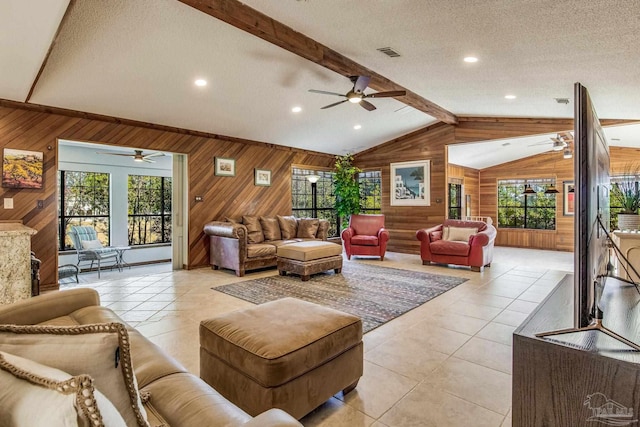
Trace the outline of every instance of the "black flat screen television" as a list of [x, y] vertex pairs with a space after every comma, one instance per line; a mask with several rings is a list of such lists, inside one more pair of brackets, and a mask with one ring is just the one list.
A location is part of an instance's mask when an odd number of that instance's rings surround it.
[[598, 300], [595, 294], [598, 289], [603, 289], [608, 272], [609, 254], [607, 234], [609, 227], [609, 165], [610, 160], [608, 144], [593, 105], [586, 88], [577, 82], [574, 87], [575, 101], [574, 132], [575, 153], [574, 158], [575, 182], [575, 240], [576, 244], [574, 272], [575, 288], [574, 313], [574, 326], [582, 329], [591, 323], [596, 313]]

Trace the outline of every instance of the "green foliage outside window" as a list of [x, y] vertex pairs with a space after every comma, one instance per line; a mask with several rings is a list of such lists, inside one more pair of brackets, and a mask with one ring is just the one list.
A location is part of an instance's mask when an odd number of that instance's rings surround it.
[[498, 228], [510, 228], [555, 230], [556, 218], [556, 194], [546, 194], [544, 193], [549, 183], [542, 180], [527, 180], [526, 184], [529, 184], [536, 194], [524, 195], [525, 186], [525, 180], [500, 180], [498, 183]]
[[171, 178], [152, 176], [129, 175], [128, 180], [128, 245], [139, 245], [171, 242]]

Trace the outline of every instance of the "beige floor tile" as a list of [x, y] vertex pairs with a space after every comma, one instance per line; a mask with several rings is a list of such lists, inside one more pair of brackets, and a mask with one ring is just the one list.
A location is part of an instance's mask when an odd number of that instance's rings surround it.
[[512, 311], [515, 311], [526, 314], [533, 312], [538, 305], [538, 303], [521, 300], [515, 300], [509, 306], [505, 308]]
[[[526, 301], [538, 303], [542, 302], [547, 296], [549, 292], [548, 291], [542, 291], [538, 289], [534, 290], [527, 290], [517, 297], [520, 299]], [[549, 287], [549, 291], [552, 289]]]
[[386, 425], [390, 427], [458, 427], [464, 426], [485, 427], [499, 427], [504, 416], [445, 392], [435, 392], [430, 384], [422, 383], [379, 419]]
[[365, 362], [364, 367], [364, 374], [361, 378], [356, 389], [345, 396], [340, 391], [336, 397], [356, 409], [375, 419], [378, 418], [395, 404], [407, 393], [418, 384], [418, 380], [413, 380], [370, 362]]
[[430, 316], [422, 325], [429, 324], [427, 325], [435, 326], [440, 328], [462, 333], [468, 335], [474, 335], [484, 327], [490, 321], [462, 315], [455, 313], [445, 311], [439, 313], [431, 314]]
[[161, 301], [145, 301], [136, 306], [135, 308], [136, 312], [138, 310], [153, 310], [158, 311], [163, 309], [168, 306], [171, 302]]
[[476, 337], [496, 342], [508, 346], [512, 346], [513, 333], [517, 327], [513, 326], [507, 325], [500, 323], [492, 322], [487, 325], [479, 332], [475, 335]]
[[405, 338], [412, 339], [425, 348], [435, 351], [451, 355], [466, 342], [471, 338], [471, 334], [466, 334], [446, 329], [431, 325], [429, 321], [424, 321], [415, 325], [399, 334], [397, 338]]
[[[139, 294], [135, 293], [133, 294], [125, 295], [121, 296], [119, 300], [133, 301], [137, 301], [142, 302], [146, 301], [153, 295], [149, 294]], [[110, 297], [115, 294], [109, 294], [108, 296]], [[100, 300], [103, 300], [102, 296]]]
[[371, 427], [389, 427], [389, 426], [379, 421], [374, 422]]
[[512, 374], [512, 347], [495, 342], [475, 337], [473, 337], [452, 355], [455, 357], [493, 369], [509, 374]]
[[506, 415], [511, 405], [511, 375], [453, 357], [451, 357], [425, 379], [434, 389], [448, 392], [463, 399], [503, 415]]
[[515, 286], [508, 284], [491, 282], [487, 285], [478, 289], [477, 293], [485, 294], [494, 295], [502, 297], [514, 299], [519, 297], [526, 289], [526, 286], [523, 290], [522, 286]]
[[460, 301], [451, 305], [446, 311], [471, 317], [473, 317], [485, 320], [492, 320], [496, 316], [502, 311], [500, 308], [493, 307], [471, 303], [464, 301]]
[[512, 425], [512, 411], [510, 410], [508, 414], [505, 418], [503, 422], [500, 427], [511, 427]]
[[481, 288], [477, 291], [470, 292], [461, 299], [464, 301], [470, 302], [476, 304], [489, 306], [503, 309], [505, 308], [514, 301], [514, 299], [490, 294], [486, 293], [479, 292]]
[[120, 316], [124, 321], [129, 322], [138, 322], [147, 320], [152, 316], [158, 312], [156, 311], [132, 310], [124, 313]]
[[493, 319], [494, 323], [495, 322], [517, 327], [528, 317], [528, 314], [522, 313], [516, 311], [509, 310], [505, 310]]
[[372, 425], [375, 420], [359, 411], [335, 398], [331, 399], [309, 414], [299, 421], [306, 427], [368, 427]]
[[128, 311], [136, 307], [141, 304], [142, 304], [142, 302], [136, 301], [122, 301], [108, 302], [102, 301], [102, 304], [112, 310], [117, 310]]

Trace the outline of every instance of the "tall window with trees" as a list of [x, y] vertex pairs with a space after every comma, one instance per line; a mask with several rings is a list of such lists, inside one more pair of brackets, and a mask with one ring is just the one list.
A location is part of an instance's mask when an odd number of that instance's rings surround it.
[[366, 171], [359, 173], [358, 178], [360, 184], [361, 206], [361, 212], [365, 214], [377, 214], [381, 213], [381, 170], [376, 170], [374, 171]]
[[320, 176], [316, 183], [315, 202], [317, 218], [328, 220], [330, 224], [328, 232], [328, 237], [334, 237], [338, 235], [337, 220], [335, 209], [335, 199], [333, 183], [333, 173], [329, 171], [319, 171], [294, 167], [292, 170], [292, 211], [295, 216], [300, 217], [311, 217], [314, 215], [313, 208], [313, 197], [312, 184], [307, 178], [312, 175]]
[[448, 219], [462, 219], [462, 187], [461, 183], [449, 183], [448, 186]]
[[166, 177], [135, 175], [129, 175], [128, 180], [128, 245], [140, 245], [171, 242], [171, 178]]
[[[542, 179], [529, 179], [525, 180], [498, 180], [498, 227], [505, 228], [555, 230], [556, 218], [556, 194], [545, 194], [545, 190], [554, 181]], [[531, 187], [534, 193], [526, 195], [523, 194], [527, 185]]]
[[60, 170], [58, 177], [58, 192], [59, 198], [58, 202], [59, 250], [73, 249], [73, 245], [68, 233], [71, 226], [91, 226], [95, 228], [103, 245], [108, 246], [110, 235], [110, 200], [109, 196], [110, 186], [110, 175], [106, 173], [71, 171]]

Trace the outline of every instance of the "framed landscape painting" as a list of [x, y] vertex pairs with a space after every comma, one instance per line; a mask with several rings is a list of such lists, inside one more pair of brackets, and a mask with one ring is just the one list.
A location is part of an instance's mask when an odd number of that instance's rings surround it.
[[255, 172], [255, 176], [254, 185], [259, 186], [270, 186], [271, 184], [271, 170], [261, 169], [257, 169], [256, 167]]
[[4, 148], [3, 155], [2, 182], [2, 187], [8, 188], [27, 189], [41, 189], [43, 186], [43, 153], [41, 152]]
[[563, 215], [566, 216], [575, 215], [575, 188], [574, 181], [563, 181]]
[[214, 174], [217, 176], [235, 176], [236, 173], [235, 168], [235, 159], [216, 157], [214, 159]]
[[390, 170], [391, 180], [390, 191], [390, 202], [391, 206], [430, 206], [430, 160], [417, 161], [396, 163], [390, 163]]

